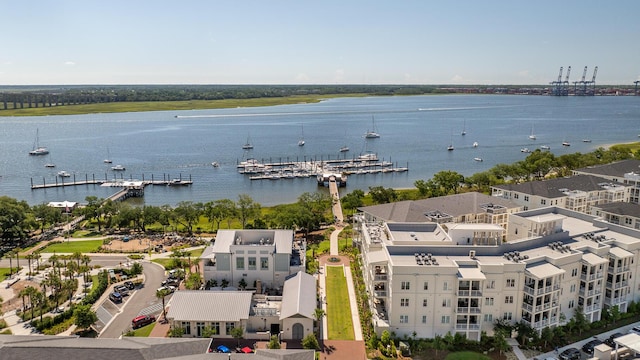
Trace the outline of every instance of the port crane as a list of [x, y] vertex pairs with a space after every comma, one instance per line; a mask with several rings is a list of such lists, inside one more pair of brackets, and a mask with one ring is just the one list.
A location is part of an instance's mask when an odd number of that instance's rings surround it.
[[[577, 95], [585, 95], [586, 89], [585, 81], [587, 72], [587, 66], [585, 66], [582, 75], [581, 80], [577, 80], [573, 82], [574, 84], [574, 93]], [[581, 85], [579, 90], [578, 85]]]
[[552, 93], [557, 96], [561, 95], [562, 81], [563, 68], [561, 65], [559, 72], [557, 80], [550, 83], [553, 87]]
[[[598, 68], [598, 66], [595, 66], [593, 74], [591, 81], [586, 81], [585, 84], [585, 93], [588, 95], [595, 95], [595, 82], [597, 74]], [[588, 84], [589, 85], [591, 86], [591, 89], [587, 89]]]

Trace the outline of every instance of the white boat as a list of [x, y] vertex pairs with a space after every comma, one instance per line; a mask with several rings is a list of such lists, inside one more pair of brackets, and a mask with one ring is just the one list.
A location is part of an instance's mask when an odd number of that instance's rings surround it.
[[569, 147], [570, 145], [570, 143], [566, 141], [563, 141], [562, 143], [562, 147], [563, 146]]
[[453, 151], [454, 149], [454, 147], [452, 143], [452, 136], [451, 139], [449, 146], [447, 147], [447, 151]]
[[103, 161], [103, 163], [110, 164], [112, 163], [112, 160], [110, 158], [109, 148], [107, 148], [107, 159], [106, 157]]
[[550, 150], [550, 147], [546, 145], [541, 145], [540, 148], [544, 150]]
[[582, 142], [589, 143], [591, 142], [591, 139], [583, 139]]
[[373, 152], [366, 152], [366, 153], [359, 156], [358, 155], [358, 160], [369, 161], [377, 161], [378, 159], [377, 154], [376, 154]]
[[44, 166], [47, 168], [55, 168], [56, 166], [55, 164], [51, 163], [46, 163]]
[[380, 138], [380, 134], [378, 133], [376, 128], [375, 121], [374, 117], [372, 115], [372, 130], [367, 130], [367, 132], [365, 134], [365, 138], [371, 139], [372, 138]]
[[114, 166], [113, 166], [110, 168], [114, 171], [124, 171], [126, 170], [124, 166], [119, 164]]
[[65, 171], [60, 171], [56, 174], [60, 177], [64, 177], [62, 178], [69, 177], [71, 176], [71, 174]]
[[474, 148], [477, 148], [479, 146], [478, 142], [474, 142], [473, 145]]
[[479, 157], [475, 157], [474, 160], [474, 161], [481, 162], [483, 161], [483, 159]]
[[466, 120], [464, 120], [463, 127], [463, 131], [462, 129], [461, 135], [464, 136], [466, 135]]
[[215, 161], [211, 163], [212, 166], [216, 168], [220, 166], [218, 162]]
[[531, 128], [531, 132], [529, 136], [529, 139], [532, 140], [536, 140], [537, 138], [534, 132], [534, 128], [532, 124]]
[[531, 153], [531, 150], [525, 147], [526, 148], [522, 148], [519, 150], [523, 153]]
[[39, 145], [39, 131], [37, 128], [36, 137], [32, 151], [29, 152], [29, 155], [36, 155], [34, 156], [50, 154], [47, 148]]
[[342, 152], [347, 152], [349, 151], [349, 147], [348, 146], [344, 146], [340, 148], [339, 151]]
[[298, 146], [304, 146], [305, 144], [304, 135], [303, 124], [302, 127], [301, 137], [298, 142]]
[[251, 142], [250, 136], [248, 136], [247, 139], [246, 143], [242, 146], [242, 149], [247, 150], [253, 149], [253, 146]]

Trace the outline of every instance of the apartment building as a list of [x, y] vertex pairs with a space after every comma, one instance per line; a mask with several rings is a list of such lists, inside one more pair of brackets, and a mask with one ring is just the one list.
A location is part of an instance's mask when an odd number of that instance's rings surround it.
[[636, 229], [640, 229], [640, 204], [634, 203], [610, 203], [608, 204], [603, 204], [593, 207], [592, 214], [600, 218], [609, 223], [630, 227]]
[[628, 159], [608, 164], [595, 166], [594, 166], [573, 170], [573, 175], [592, 175], [604, 178], [610, 181], [624, 184], [629, 186], [629, 202], [634, 203], [640, 203], [640, 160], [634, 159]]
[[[375, 331], [379, 334], [384, 330], [393, 331], [399, 336], [415, 334], [419, 337], [431, 338], [448, 332], [464, 334], [467, 338], [479, 340], [482, 330], [492, 335], [495, 322], [499, 319], [512, 323], [524, 321], [537, 330], [560, 325], [572, 318], [580, 306], [589, 321], [599, 320], [605, 307], [617, 306], [624, 313], [630, 301], [640, 299], [640, 270], [638, 266], [640, 251], [640, 231], [604, 222], [593, 216], [557, 207], [547, 207], [509, 215], [508, 232], [500, 226], [488, 229], [488, 224], [464, 224], [471, 236], [470, 241], [455, 235], [455, 227], [450, 224], [406, 222], [402, 223], [373, 221], [365, 214], [356, 215], [355, 238], [362, 248], [363, 272], [369, 293]], [[495, 243], [482, 240], [486, 237], [505, 236], [508, 241]]]
[[242, 279], [249, 289], [257, 289], [262, 293], [281, 294], [283, 285], [286, 277], [305, 270], [305, 242], [301, 240], [294, 240], [294, 234], [292, 230], [219, 230], [214, 243], [206, 248], [200, 258], [202, 271], [205, 281], [210, 283], [215, 282], [220, 286], [226, 281], [229, 287], [239, 287]]
[[553, 179], [541, 181], [535, 181], [516, 184], [507, 184], [492, 186], [492, 195], [496, 197], [510, 200], [518, 204], [525, 210], [536, 209], [549, 206], [555, 206], [575, 211], [590, 214], [593, 206], [615, 202], [628, 202], [633, 185], [620, 183], [604, 178], [591, 175], [576, 175], [571, 177]]

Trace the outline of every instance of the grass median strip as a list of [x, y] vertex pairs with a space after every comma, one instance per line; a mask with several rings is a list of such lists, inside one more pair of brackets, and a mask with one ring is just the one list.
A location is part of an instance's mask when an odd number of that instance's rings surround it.
[[40, 252], [47, 253], [75, 253], [73, 252], [89, 253], [97, 251], [104, 241], [101, 240], [88, 240], [84, 241], [72, 241], [50, 244]]
[[326, 266], [326, 289], [328, 336], [329, 340], [355, 340], [351, 313], [348, 290], [343, 266]]

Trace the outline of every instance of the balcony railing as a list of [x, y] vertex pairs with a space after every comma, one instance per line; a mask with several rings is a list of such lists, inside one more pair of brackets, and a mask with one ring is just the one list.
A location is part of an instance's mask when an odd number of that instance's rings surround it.
[[533, 312], [533, 306], [529, 304], [525, 303], [523, 303], [522, 306], [524, 310], [531, 312]]
[[584, 312], [586, 313], [590, 313], [601, 309], [601, 306], [597, 304], [596, 305], [586, 306]]
[[607, 287], [613, 289], [618, 289], [629, 285], [627, 280], [624, 281], [621, 281], [616, 283], [608, 282], [606, 284]]
[[387, 274], [378, 274], [374, 275], [374, 281], [387, 281], [388, 279]]
[[598, 288], [587, 291], [586, 292], [584, 288], [581, 288], [579, 291], [579, 295], [585, 297], [590, 297], [601, 293], [602, 292], [600, 288]]
[[605, 298], [605, 303], [608, 305], [613, 306], [622, 303], [626, 301], [626, 298], [624, 297], [618, 297], [616, 298]]
[[387, 292], [385, 291], [374, 291], [374, 296], [377, 297], [387, 297]]
[[478, 290], [458, 290], [458, 296], [463, 297], [481, 297], [482, 295], [482, 291]]
[[630, 270], [630, 268], [629, 266], [613, 267], [609, 266], [608, 268], [608, 272], [612, 274], [615, 274]]
[[603, 272], [598, 272], [598, 273], [588, 275], [584, 274], [581, 274], [581, 280], [586, 281], [592, 281], [603, 277]]
[[456, 330], [480, 330], [480, 325], [478, 324], [456, 324]]
[[481, 309], [478, 307], [457, 307], [456, 310], [457, 313], [463, 314], [468, 313], [472, 313], [476, 314], [477, 313], [481, 313]]

